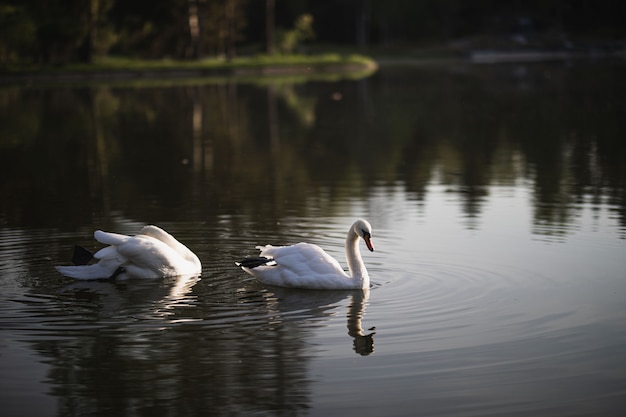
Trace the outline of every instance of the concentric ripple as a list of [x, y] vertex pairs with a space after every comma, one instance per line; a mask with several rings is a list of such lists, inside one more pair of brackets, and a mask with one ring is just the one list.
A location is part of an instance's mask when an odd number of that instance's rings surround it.
[[[560, 326], [567, 326], [567, 318], [574, 312], [560, 309], [546, 309], [543, 301], [554, 288], [546, 278], [535, 272], [497, 264], [476, 263], [469, 259], [458, 258], [454, 261], [437, 260], [438, 256], [431, 256], [431, 260], [415, 264], [413, 272], [406, 272], [390, 278], [388, 282], [379, 285], [373, 298], [370, 314], [379, 316], [391, 328], [385, 329], [400, 341], [415, 340], [417, 333], [420, 346], [401, 344], [411, 351], [452, 348], [494, 343], [504, 340], [516, 340], [542, 334]], [[528, 304], [536, 302], [542, 307], [535, 310], [528, 308]], [[375, 268], [372, 273], [374, 282], [378, 272]], [[384, 274], [381, 269], [379, 276]]]

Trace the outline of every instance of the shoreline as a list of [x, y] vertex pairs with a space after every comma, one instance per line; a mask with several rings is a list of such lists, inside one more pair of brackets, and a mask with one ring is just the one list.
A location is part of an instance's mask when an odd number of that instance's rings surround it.
[[289, 62], [285, 56], [282, 62], [264, 58], [256, 59], [244, 58], [240, 61], [207, 61], [203, 62], [161, 61], [106, 61], [102, 64], [53, 68], [49, 67], [33, 69], [0, 69], [0, 85], [16, 85], [48, 83], [113, 82], [135, 82], [162, 80], [166, 79], [179, 80], [191, 79], [222, 80], [226, 79], [241, 80], [290, 76], [306, 78], [361, 78], [372, 74], [382, 67], [418, 67], [457, 64], [483, 65], [514, 64], [571, 61], [626, 60], [626, 51], [613, 51], [609, 53], [584, 53], [580, 51], [565, 51], [476, 49], [459, 53], [436, 57], [417, 56], [410, 53], [389, 55], [382, 54], [371, 57], [360, 55], [341, 55], [333, 54], [332, 58], [313, 55], [302, 58], [304, 62]]
[[49, 67], [30, 69], [0, 69], [0, 84], [60, 83], [68, 82], [153, 80], [167, 78], [175, 79], [194, 78], [231, 78], [266, 77], [292, 75], [299, 76], [349, 76], [353, 74], [370, 74], [378, 70], [378, 63], [372, 58], [361, 56], [334, 56], [312, 56], [302, 59], [303, 62], [290, 62], [286, 59], [282, 62], [270, 61], [264, 62], [261, 58], [257, 61], [246, 59], [240, 62], [214, 61], [197, 62], [157, 61], [128, 61], [128, 65], [114, 61], [106, 62], [102, 64], [53, 68]]

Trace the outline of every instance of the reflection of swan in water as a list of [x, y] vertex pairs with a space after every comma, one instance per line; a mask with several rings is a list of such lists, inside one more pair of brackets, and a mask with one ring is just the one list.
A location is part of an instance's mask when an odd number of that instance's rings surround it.
[[159, 227], [150, 225], [142, 228], [138, 235], [132, 236], [100, 231], [95, 231], [94, 236], [99, 242], [109, 245], [95, 253], [93, 257], [98, 262], [89, 264], [93, 256], [84, 249], [79, 248], [73, 257], [74, 266], [56, 266], [57, 270], [64, 275], [72, 278], [83, 279], [120, 279], [129, 277], [142, 278], [157, 278], [184, 275], [196, 275], [201, 273], [201, 263], [196, 255], [171, 235]]
[[[287, 313], [283, 318], [288, 320], [291, 312], [300, 312], [307, 309], [310, 316], [329, 316], [328, 310], [335, 308], [336, 304], [350, 295], [351, 301], [348, 308], [347, 319], [347, 323], [348, 335], [353, 338], [353, 349], [359, 354], [363, 356], [371, 354], [374, 350], [374, 343], [373, 336], [375, 332], [364, 334], [362, 326], [362, 320], [369, 296], [370, 290], [369, 289], [346, 292], [336, 292], [289, 289], [274, 287], [271, 292], [276, 299], [276, 303], [275, 308], [283, 313]], [[373, 327], [368, 330], [374, 330]], [[301, 317], [299, 313], [297, 316]]]
[[[364, 335], [361, 322], [365, 309], [365, 305], [369, 297], [369, 290], [365, 290], [353, 293], [352, 298], [347, 317], [348, 334], [354, 338], [354, 351], [363, 356], [366, 356], [374, 352], [374, 342], [373, 338], [375, 331]], [[367, 330], [373, 331], [374, 327]]]
[[346, 257], [350, 273], [346, 273], [338, 262], [317, 245], [305, 243], [300, 243], [289, 246], [256, 246], [261, 250], [260, 257], [248, 258], [236, 263], [246, 272], [254, 276], [263, 283], [282, 287], [312, 289], [336, 290], [343, 289], [360, 289], [369, 288], [370, 284], [369, 276], [360, 254], [358, 247], [359, 238], [363, 239], [368, 249], [375, 251], [371, 241], [372, 231], [371, 225], [365, 220], [359, 218], [350, 228], [347, 235], [345, 245]]
[[162, 320], [170, 316], [174, 307], [182, 305], [191, 305], [195, 298], [190, 295], [193, 286], [200, 281], [200, 275], [190, 276], [167, 277], [163, 280], [134, 280], [111, 283], [97, 280], [85, 280], [75, 281], [61, 289], [61, 293], [65, 295], [73, 294], [77, 299], [85, 299], [96, 308], [95, 312], [99, 318], [118, 316], [128, 316]]
[[173, 277], [174, 282], [169, 292], [168, 296], [163, 299], [168, 301], [177, 302], [185, 298], [192, 288], [200, 279], [199, 274], [194, 276], [181, 276]]

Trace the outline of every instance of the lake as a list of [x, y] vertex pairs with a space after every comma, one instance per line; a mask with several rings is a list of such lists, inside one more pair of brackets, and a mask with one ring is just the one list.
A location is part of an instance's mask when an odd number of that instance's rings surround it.
[[[626, 85], [623, 81], [626, 61], [580, 61], [545, 63], [384, 67], [370, 76], [314, 78], [188, 79], [0, 85], [0, 406], [3, 416], [182, 416], [186, 415], [271, 416], [515, 416], [617, 416], [626, 408]], [[234, 261], [257, 254], [256, 244], [318, 243], [345, 266], [343, 246], [348, 227], [360, 216], [371, 221], [376, 252], [360, 247], [373, 284], [368, 291], [313, 291], [276, 288], [261, 284], [235, 266]], [[160, 225], [193, 250], [204, 264], [200, 277], [108, 282], [71, 280], [60, 275], [53, 266], [68, 264], [75, 244], [94, 250], [103, 247], [92, 238], [96, 229], [135, 235], [146, 224]]]

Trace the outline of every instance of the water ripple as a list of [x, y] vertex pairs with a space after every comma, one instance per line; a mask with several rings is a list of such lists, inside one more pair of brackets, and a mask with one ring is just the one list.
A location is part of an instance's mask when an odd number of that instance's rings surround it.
[[[547, 333], [561, 326], [566, 326], [571, 311], [560, 309], [556, 312], [546, 309], [540, 299], [546, 299], [546, 293], [551, 287], [541, 275], [528, 271], [519, 270], [494, 263], [490, 265], [483, 263], [477, 265], [469, 260], [462, 262], [462, 258], [457, 258], [456, 262], [435, 260], [420, 262], [412, 272], [406, 272], [390, 279], [376, 288], [370, 314], [376, 315], [390, 327], [384, 330], [399, 341], [397, 345], [412, 350], [431, 350], [496, 343], [503, 340], [522, 339]], [[536, 310], [528, 309], [528, 303], [533, 303], [534, 296], [541, 307]], [[415, 339], [417, 333], [420, 346], [400, 343]], [[372, 279], [376, 280], [376, 270]]]

